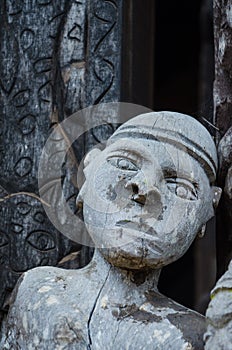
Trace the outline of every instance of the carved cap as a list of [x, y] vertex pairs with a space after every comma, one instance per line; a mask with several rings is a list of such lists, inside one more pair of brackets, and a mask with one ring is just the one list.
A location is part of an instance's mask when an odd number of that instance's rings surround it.
[[171, 144], [180, 149], [186, 151], [201, 164], [209, 178], [210, 182], [214, 182], [216, 178], [217, 167], [218, 161], [216, 148], [212, 137], [205, 127], [195, 119], [187, 115], [175, 112], [164, 111], [162, 112], [155, 112], [143, 114], [135, 117], [131, 119], [118, 128], [108, 141], [111, 142], [119, 138], [143, 138], [149, 140], [154, 140]]

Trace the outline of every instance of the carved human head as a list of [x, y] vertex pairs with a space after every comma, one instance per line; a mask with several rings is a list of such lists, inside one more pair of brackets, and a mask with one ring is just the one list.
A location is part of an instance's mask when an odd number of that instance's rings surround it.
[[220, 196], [220, 190], [214, 186], [217, 168], [217, 157], [216, 150], [213, 140], [207, 130], [197, 121], [189, 116], [173, 112], [156, 112], [140, 115], [131, 119], [117, 129], [107, 142], [106, 148], [102, 151], [95, 149], [88, 154], [85, 161], [85, 174], [86, 180], [80, 193], [84, 203], [83, 209], [85, 224], [95, 244], [101, 251], [104, 257], [114, 265], [130, 269], [160, 268], [176, 260], [185, 253], [198, 233], [209, 219], [214, 215], [214, 209]]

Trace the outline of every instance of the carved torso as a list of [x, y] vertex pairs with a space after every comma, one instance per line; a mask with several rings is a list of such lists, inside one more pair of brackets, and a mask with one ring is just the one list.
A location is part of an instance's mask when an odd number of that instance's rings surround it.
[[80, 271], [59, 269], [47, 267], [35, 269], [26, 273], [17, 291], [17, 295], [8, 317], [6, 333], [6, 339], [3, 339], [3, 350], [10, 349], [12, 345], [17, 349], [42, 349], [46, 350], [75, 349], [89, 349], [93, 350], [102, 349], [160, 349], [164, 350], [177, 349], [203, 349], [202, 335], [205, 329], [204, 317], [179, 305], [162, 295], [157, 291], [143, 291], [143, 285], [137, 286], [133, 283], [125, 283], [126, 275], [118, 274], [115, 268], [103, 262], [97, 264], [94, 260], [90, 265]]

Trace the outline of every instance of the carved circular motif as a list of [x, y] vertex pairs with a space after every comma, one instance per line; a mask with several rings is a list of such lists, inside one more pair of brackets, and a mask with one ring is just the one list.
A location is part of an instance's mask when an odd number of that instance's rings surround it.
[[27, 50], [28, 49], [33, 45], [34, 41], [34, 36], [35, 36], [34, 32], [30, 29], [27, 29], [23, 30], [20, 37], [21, 45], [23, 49], [23, 50]]
[[52, 57], [42, 57], [44, 58], [39, 58], [34, 64], [34, 68], [35, 72], [39, 74], [51, 71], [52, 63]]
[[22, 107], [26, 105], [29, 101], [30, 97], [30, 90], [28, 89], [24, 89], [26, 90], [22, 90], [18, 91], [13, 97], [13, 100], [15, 107]]
[[29, 114], [20, 119], [18, 123], [19, 125], [20, 131], [21, 131], [23, 135], [27, 135], [31, 133], [35, 130], [35, 126], [36, 120], [34, 119], [36, 119], [34, 115], [31, 115]]
[[31, 210], [31, 208], [29, 204], [25, 202], [21, 202], [17, 203], [17, 210], [20, 214], [25, 215], [27, 215]]
[[33, 218], [34, 218], [35, 221], [42, 224], [42, 222], [43, 224], [45, 220], [45, 216], [44, 213], [40, 212], [36, 212]]
[[37, 231], [31, 232], [27, 238], [27, 241], [31, 247], [40, 251], [44, 252], [49, 251], [55, 249], [56, 245], [56, 242], [53, 236], [47, 232], [40, 230], [42, 231]]
[[21, 177], [21, 178], [26, 176], [31, 172], [33, 163], [32, 164], [32, 160], [28, 157], [24, 157], [20, 159], [19, 159], [14, 168], [15, 172], [17, 176]]
[[9, 15], [13, 16], [18, 14], [22, 11], [23, 5], [23, 1], [21, 0], [8, 0], [6, 3], [7, 11]]
[[17, 234], [20, 234], [23, 230], [23, 226], [19, 224], [16, 224], [12, 223], [11, 226], [12, 231]]

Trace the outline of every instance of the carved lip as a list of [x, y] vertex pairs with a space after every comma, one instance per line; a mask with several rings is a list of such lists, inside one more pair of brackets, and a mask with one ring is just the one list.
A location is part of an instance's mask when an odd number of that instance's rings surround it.
[[[117, 226], [134, 230], [143, 234], [143, 238], [145, 238], [147, 237], [152, 244], [154, 250], [161, 254], [163, 253], [163, 250], [156, 244], [158, 243], [156, 239], [157, 235], [156, 231], [150, 226], [146, 224], [142, 223], [135, 222], [127, 220], [121, 220], [116, 223], [116, 227]], [[152, 242], [151, 240], [152, 237]]]
[[155, 236], [157, 234], [155, 230], [150, 226], [144, 223], [140, 223], [128, 220], [121, 220], [116, 223], [116, 226], [124, 227], [132, 229], [149, 235], [151, 236]]

